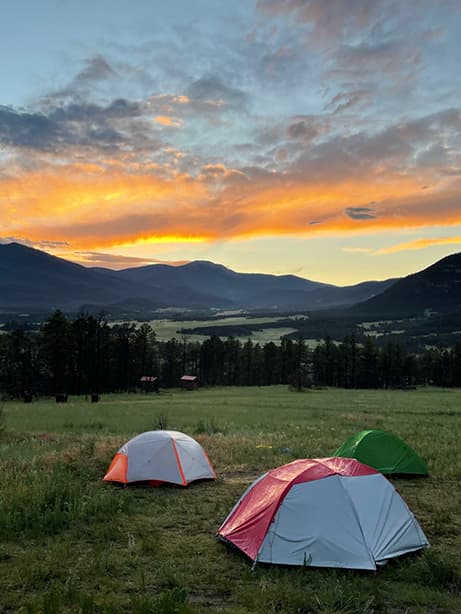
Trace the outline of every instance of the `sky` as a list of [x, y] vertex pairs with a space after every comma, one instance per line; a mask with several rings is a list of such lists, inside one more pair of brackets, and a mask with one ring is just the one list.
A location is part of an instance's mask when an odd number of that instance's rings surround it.
[[461, 8], [460, 0], [372, 0], [146, 0], [3, 0], [0, 27], [1, 80], [0, 98], [0, 243], [16, 241], [81, 264], [118, 269], [160, 262], [178, 264], [193, 260], [211, 260], [237, 271], [294, 275], [340, 285], [407, 275], [461, 249]]

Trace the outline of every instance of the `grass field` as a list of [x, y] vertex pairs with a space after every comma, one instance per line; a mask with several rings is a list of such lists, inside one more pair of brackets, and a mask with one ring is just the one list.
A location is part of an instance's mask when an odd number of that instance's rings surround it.
[[[461, 390], [370, 391], [320, 390], [296, 393], [284, 387], [203, 389], [196, 392], [170, 391], [155, 395], [106, 395], [98, 405], [74, 397], [64, 406], [45, 399], [30, 405], [5, 401], [0, 441], [0, 612], [182, 614], [203, 612], [236, 614], [261, 613], [303, 614], [312, 613], [426, 613], [461, 612]], [[241, 493], [261, 472], [300, 457], [330, 456], [344, 439], [359, 429], [375, 427], [391, 431], [407, 440], [428, 462], [431, 474], [427, 479], [393, 480], [418, 519], [432, 546], [421, 555], [393, 562], [375, 574], [336, 570], [258, 566], [252, 572], [249, 560], [215, 541], [214, 534]], [[119, 446], [132, 435], [155, 428], [166, 420], [168, 428], [182, 430], [196, 437], [205, 447], [217, 473], [218, 481], [197, 483], [188, 487], [120, 488], [100, 481]]]
[[[243, 343], [250, 337], [254, 343], [259, 343], [263, 345], [270, 342], [280, 344], [281, 337], [296, 331], [296, 327], [272, 328], [257, 329], [259, 324], [278, 323], [281, 319], [285, 320], [300, 317], [299, 315], [290, 317], [259, 317], [237, 316], [229, 316], [207, 320], [183, 320], [161, 319], [152, 320], [149, 322], [156, 334], [156, 339], [163, 342], [168, 341], [174, 337], [178, 339], [182, 338], [181, 329], [190, 329], [211, 326], [228, 326], [230, 327], [249, 324], [254, 325], [254, 330], [249, 334], [242, 336], [237, 336], [231, 332], [231, 335]], [[203, 334], [198, 334], [187, 333], [186, 336], [189, 341], [194, 341], [202, 343], [210, 337], [209, 333]], [[139, 321], [133, 321], [134, 324], [139, 325]], [[220, 337], [224, 340], [230, 335]], [[317, 339], [314, 346], [318, 344]]]

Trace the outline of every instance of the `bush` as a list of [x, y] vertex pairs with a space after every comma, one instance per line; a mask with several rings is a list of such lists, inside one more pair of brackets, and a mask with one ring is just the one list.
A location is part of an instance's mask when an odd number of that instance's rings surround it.
[[162, 414], [158, 416], [158, 417], [154, 422], [154, 429], [157, 430], [166, 430], [168, 426], [168, 420], [166, 416]]
[[218, 433], [227, 434], [227, 428], [222, 426], [218, 425], [214, 418], [206, 418], [204, 419], [200, 418], [194, 430], [194, 434], [203, 434], [212, 435]]

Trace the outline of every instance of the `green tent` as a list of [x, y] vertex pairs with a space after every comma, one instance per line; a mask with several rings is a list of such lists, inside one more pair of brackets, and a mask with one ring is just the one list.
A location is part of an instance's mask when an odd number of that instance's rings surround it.
[[374, 468], [384, 474], [397, 474], [428, 475], [428, 469], [426, 464], [412, 448], [401, 439], [391, 433], [379, 430], [364, 430], [352, 436], [344, 442], [340, 448], [335, 452], [335, 456], [349, 458], [354, 458], [367, 465]]

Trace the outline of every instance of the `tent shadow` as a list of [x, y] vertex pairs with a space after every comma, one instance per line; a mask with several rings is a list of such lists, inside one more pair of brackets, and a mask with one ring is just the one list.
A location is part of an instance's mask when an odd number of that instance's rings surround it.
[[394, 473], [392, 474], [383, 474], [386, 478], [398, 481], [420, 480], [426, 480], [431, 476], [428, 474], [420, 474], [398, 473]]
[[388, 560], [385, 564], [377, 565], [376, 570], [353, 569], [349, 568], [316, 566], [307, 564], [303, 565], [295, 565], [279, 564], [260, 562], [255, 562], [232, 543], [216, 533], [215, 537], [216, 541], [224, 547], [229, 556], [243, 562], [250, 564], [249, 570], [254, 571], [257, 569], [266, 570], [278, 569], [287, 571], [289, 570], [298, 571], [302, 569], [307, 569], [322, 574], [331, 575], [332, 573], [344, 576], [354, 575], [371, 577], [379, 575], [388, 570], [397, 571], [412, 562], [422, 558], [425, 554], [425, 549], [410, 552]]
[[129, 489], [152, 490], [161, 492], [162, 490], [169, 491], [181, 491], [185, 489], [192, 489], [197, 486], [204, 483], [212, 483], [217, 480], [214, 478], [201, 478], [203, 479], [195, 480], [186, 485], [154, 480], [140, 481], [125, 483], [121, 482], [111, 481], [110, 484], [115, 487], [121, 489]]

